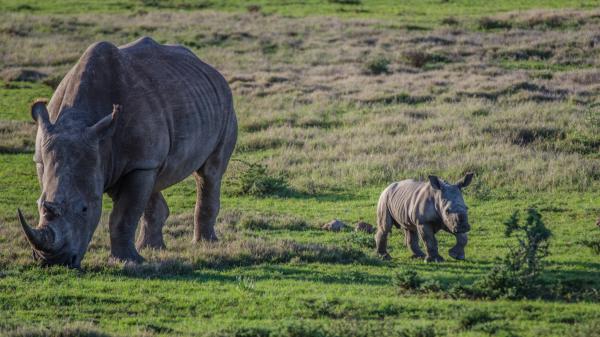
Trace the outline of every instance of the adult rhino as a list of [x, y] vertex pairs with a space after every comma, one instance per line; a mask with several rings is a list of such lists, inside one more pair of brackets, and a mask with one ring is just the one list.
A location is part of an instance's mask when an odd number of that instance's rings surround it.
[[[29, 227], [19, 209], [18, 216], [35, 258], [45, 265], [60, 264], [78, 268], [100, 219], [104, 191], [113, 199], [114, 205], [109, 220], [111, 255], [118, 259], [139, 262], [143, 261], [137, 250], [146, 247], [163, 248], [162, 226], [170, 213], [161, 191], [193, 174], [197, 184], [197, 197], [194, 220], [194, 240], [217, 240], [213, 226], [220, 207], [220, 184], [237, 139], [237, 125], [230, 88], [220, 73], [200, 60], [189, 50], [182, 46], [162, 45], [146, 37], [118, 48], [111, 43], [101, 42], [91, 45], [61, 82], [47, 106], [42, 101], [32, 104], [31, 113], [38, 126], [34, 159], [42, 192], [38, 202], [40, 220], [37, 228]], [[138, 221], [142, 224], [136, 245], [134, 241]]]
[[[473, 173], [468, 173], [462, 180], [455, 184], [450, 184], [435, 176], [429, 176], [429, 182], [417, 181], [411, 179], [392, 183], [382, 193], [378, 202], [376, 244], [378, 254], [384, 258], [389, 259], [390, 257], [387, 251], [387, 238], [393, 226], [403, 229], [405, 234], [405, 244], [412, 254], [412, 258], [424, 258], [428, 262], [440, 262], [444, 260], [439, 254], [435, 235], [440, 229], [454, 234], [456, 238], [456, 244], [448, 253], [455, 259], [465, 259], [464, 248], [468, 241], [467, 232], [471, 229], [468, 220], [468, 209], [462, 197], [462, 189], [466, 187], [472, 182]], [[426, 247], [426, 254], [423, 253], [419, 246], [419, 237]]]

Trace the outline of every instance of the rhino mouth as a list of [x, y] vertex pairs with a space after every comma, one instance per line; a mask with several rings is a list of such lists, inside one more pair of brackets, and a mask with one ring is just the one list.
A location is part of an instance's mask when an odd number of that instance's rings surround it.
[[78, 260], [78, 255], [66, 252], [62, 252], [54, 254], [50, 254], [34, 249], [33, 248], [32, 254], [35, 261], [39, 262], [41, 266], [46, 267], [57, 265], [68, 266], [66, 267], [72, 268], [79, 269], [80, 267]]

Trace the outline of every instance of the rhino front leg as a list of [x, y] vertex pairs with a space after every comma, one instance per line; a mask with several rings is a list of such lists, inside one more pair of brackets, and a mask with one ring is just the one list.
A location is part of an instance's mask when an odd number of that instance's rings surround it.
[[466, 233], [459, 233], [455, 235], [456, 239], [456, 243], [454, 247], [452, 247], [449, 251], [449, 255], [453, 258], [459, 260], [464, 260], [465, 258], [465, 251], [464, 249], [467, 244], [468, 240], [468, 234]]
[[115, 192], [112, 196], [114, 204], [113, 210], [110, 215], [109, 224], [111, 247], [111, 255], [120, 260], [130, 261], [139, 263], [143, 262], [143, 257], [137, 253], [134, 243], [136, 227], [148, 203], [154, 187], [156, 172], [152, 170], [136, 170], [123, 177], [116, 188]]
[[419, 246], [419, 240], [417, 232], [406, 229], [404, 230], [405, 236], [405, 243], [407, 247], [412, 254], [411, 258], [423, 258], [426, 256], [425, 255]]
[[136, 244], [137, 249], [140, 250], [144, 248], [161, 249], [165, 248], [163, 237], [162, 229], [169, 214], [168, 206], [164, 198], [160, 192], [156, 192], [151, 196], [147, 206], [142, 217], [140, 231]]
[[419, 226], [418, 231], [420, 237], [426, 247], [426, 253], [425, 262], [442, 262], [445, 260], [438, 254], [438, 245], [437, 240], [434, 232], [430, 226], [424, 225], [426, 226]]

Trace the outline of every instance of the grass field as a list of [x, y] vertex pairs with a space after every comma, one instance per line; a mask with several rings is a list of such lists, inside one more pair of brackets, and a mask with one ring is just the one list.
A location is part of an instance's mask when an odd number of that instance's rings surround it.
[[[600, 213], [600, 10], [596, 1], [322, 1], [74, 1], [0, 1], [0, 335], [17, 336], [595, 336], [600, 334], [600, 263], [598, 253], [581, 242], [600, 243], [600, 230], [594, 225]], [[192, 211], [195, 201], [195, 185], [191, 178], [169, 188], [165, 194], [172, 214], [165, 228], [166, 251], [142, 251], [147, 262], [136, 267], [109, 260], [107, 217], [111, 207], [109, 198], [103, 203], [106, 212], [82, 264], [83, 271], [37, 267], [16, 220], [17, 206], [35, 223], [39, 188], [32, 159], [35, 129], [28, 106], [36, 97], [47, 97], [89, 44], [103, 39], [121, 45], [145, 35], [164, 43], [182, 43], [224, 74], [233, 90], [240, 130], [236, 152], [225, 180], [217, 243], [192, 245]], [[438, 234], [444, 264], [430, 264], [410, 259], [399, 230], [391, 235], [391, 261], [382, 261], [374, 254], [372, 235], [347, 230], [337, 233], [321, 230], [319, 226], [337, 217], [351, 226], [360, 220], [375, 224], [375, 207], [380, 192], [392, 181], [436, 174], [455, 181], [468, 171], [476, 172], [475, 182], [465, 191], [472, 226], [466, 261], [454, 261], [446, 255], [455, 238]], [[504, 237], [504, 221], [515, 211], [523, 211], [535, 206], [553, 234], [542, 281], [553, 286], [546, 297], [511, 299], [472, 298], [456, 292], [489, 274], [516, 239]], [[265, 166], [266, 180], [280, 183], [260, 197], [236, 192], [248, 169], [247, 162]], [[399, 289], [397, 274], [412, 268], [426, 283], [418, 290]]]

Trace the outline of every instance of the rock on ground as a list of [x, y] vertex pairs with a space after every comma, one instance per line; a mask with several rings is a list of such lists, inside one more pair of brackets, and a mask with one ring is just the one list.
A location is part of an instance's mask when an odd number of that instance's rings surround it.
[[361, 221], [359, 221], [355, 226], [355, 231], [357, 232], [361, 231], [363, 232], [370, 233], [368, 234], [374, 233], [375, 230], [373, 226], [365, 222]]
[[341, 230], [346, 227], [346, 224], [345, 224], [339, 220], [335, 219], [330, 222], [323, 225], [321, 229], [337, 232]]

